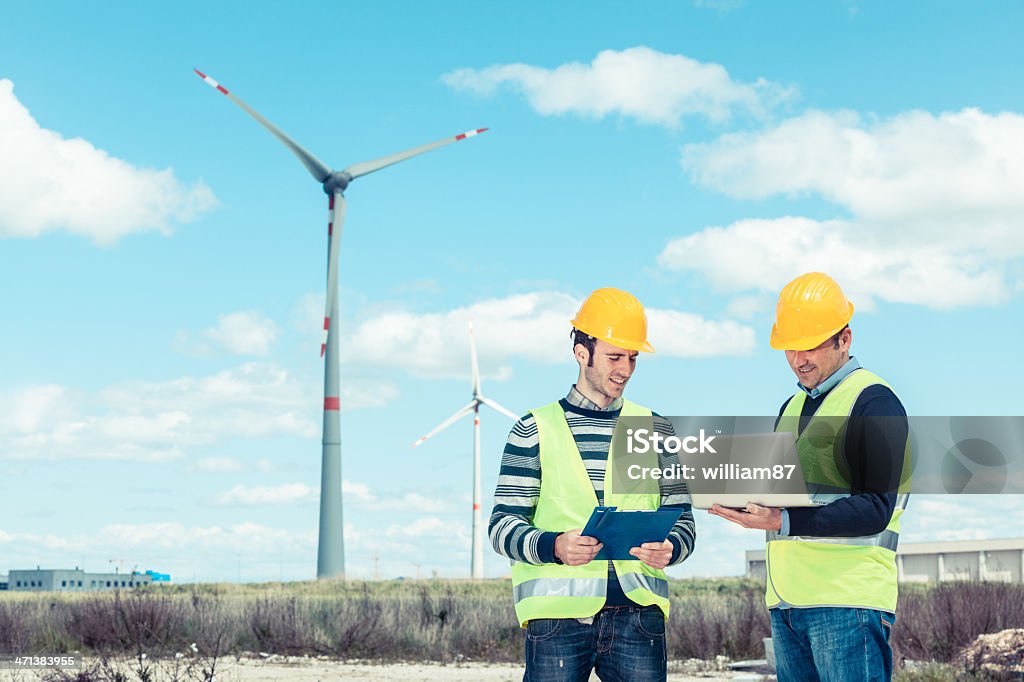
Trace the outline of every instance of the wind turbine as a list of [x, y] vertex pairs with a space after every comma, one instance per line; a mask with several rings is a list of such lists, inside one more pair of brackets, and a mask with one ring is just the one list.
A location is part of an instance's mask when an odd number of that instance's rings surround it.
[[240, 107], [289, 148], [321, 186], [329, 197], [328, 258], [325, 313], [321, 354], [325, 361], [321, 487], [317, 578], [344, 577], [344, 553], [341, 480], [339, 372], [337, 322], [338, 256], [345, 211], [344, 191], [354, 179], [416, 156], [484, 132], [486, 128], [477, 129], [373, 160], [355, 163], [340, 171], [333, 171], [304, 148], [212, 78], [194, 68], [197, 75]]
[[485, 405], [517, 421], [518, 416], [494, 401], [484, 397], [482, 393], [473, 325], [469, 321], [468, 326], [469, 331], [472, 369], [472, 401], [413, 444], [416, 447], [462, 418], [470, 414], [474, 415], [473, 495], [472, 520], [471, 576], [475, 579], [483, 579], [483, 530], [481, 518], [480, 453], [480, 425], [479, 410], [481, 405]]

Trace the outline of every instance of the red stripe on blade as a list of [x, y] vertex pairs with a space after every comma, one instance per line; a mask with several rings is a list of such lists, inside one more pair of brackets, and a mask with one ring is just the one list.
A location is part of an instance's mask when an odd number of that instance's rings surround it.
[[222, 86], [221, 85], [217, 85], [217, 89], [226, 95], [228, 94], [228, 90]]
[[206, 79], [207, 77], [204, 73], [195, 68], [194, 69], [195, 73], [197, 73], [201, 78]]
[[330, 319], [329, 317], [325, 317], [324, 321], [324, 325], [323, 329], [328, 331], [329, 327], [329, 323]]
[[340, 397], [325, 397], [324, 402], [324, 410], [340, 410]]
[[480, 505], [478, 504], [473, 504], [473, 511], [480, 510]]
[[466, 134], [458, 134], [455, 139], [458, 141], [462, 140], [466, 138]]

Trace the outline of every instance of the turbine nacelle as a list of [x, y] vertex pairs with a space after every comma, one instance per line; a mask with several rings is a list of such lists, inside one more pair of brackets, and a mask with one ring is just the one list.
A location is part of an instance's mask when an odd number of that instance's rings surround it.
[[352, 180], [354, 179], [352, 175], [346, 171], [334, 171], [323, 183], [324, 192], [328, 195], [332, 195], [336, 191], [344, 192]]

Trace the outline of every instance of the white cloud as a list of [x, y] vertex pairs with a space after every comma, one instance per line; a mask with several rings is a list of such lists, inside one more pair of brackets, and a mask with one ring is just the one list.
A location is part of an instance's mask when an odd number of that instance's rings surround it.
[[442, 313], [387, 312], [363, 321], [343, 344], [345, 354], [358, 361], [381, 366], [397, 366], [420, 376], [468, 377], [470, 373], [470, 355], [467, 323], [473, 320], [482, 373], [493, 378], [506, 379], [512, 370], [501, 364], [516, 356], [540, 363], [554, 363], [570, 358], [568, 339], [569, 320], [580, 303], [573, 297], [555, 292], [535, 292], [498, 299], [489, 299]]
[[1024, 201], [1024, 116], [1015, 113], [987, 114], [974, 108], [934, 115], [923, 111], [908, 111], [886, 119], [865, 119], [852, 112], [827, 113], [813, 110], [763, 131], [725, 135], [710, 143], [685, 146], [682, 161], [696, 182], [733, 197], [760, 198], [778, 194], [812, 192], [846, 208], [863, 220], [889, 223], [906, 221], [947, 224], [951, 218], [966, 224], [1000, 227], [1018, 250], [1024, 248], [1024, 239], [1016, 228]]
[[388, 527], [384, 532], [386, 537], [435, 537], [446, 538], [455, 535], [456, 529], [451, 522], [435, 517], [420, 517], [409, 523], [395, 524]]
[[400, 499], [399, 509], [415, 509], [421, 512], [428, 513], [436, 513], [450, 510], [448, 502], [444, 499], [434, 497], [430, 497], [413, 492], [404, 494]]
[[737, 111], [761, 115], [781, 101], [794, 96], [794, 91], [762, 79], [750, 84], [733, 80], [723, 66], [713, 63], [703, 63], [682, 55], [662, 53], [644, 46], [639, 46], [620, 51], [606, 50], [599, 53], [589, 65], [573, 61], [551, 69], [521, 63], [490, 66], [484, 69], [462, 68], [444, 75], [441, 80], [451, 87], [487, 96], [506, 85], [524, 94], [533, 108], [542, 115], [578, 114], [598, 118], [611, 114], [630, 116], [646, 123], [676, 126], [684, 116], [701, 115], [715, 122], [724, 121]]
[[[977, 494], [955, 495], [931, 495], [911, 495], [907, 510], [901, 520], [901, 542], [989, 539], [996, 537], [1010, 537], [1020, 534], [1013, 531], [1024, 525], [1024, 498], [1019, 495], [987, 495]], [[957, 519], [956, 524], [950, 524], [948, 519]]]
[[719, 291], [733, 293], [753, 290], [775, 295], [793, 277], [807, 271], [824, 271], [833, 276], [860, 310], [871, 310], [875, 298], [891, 302], [910, 303], [939, 308], [999, 303], [1009, 295], [1000, 269], [989, 264], [985, 268], [975, 255], [951, 251], [940, 243], [927, 243], [913, 248], [875, 242], [855, 224], [842, 221], [820, 222], [798, 216], [769, 220], [742, 220], [725, 227], [711, 227], [692, 235], [673, 239], [657, 258], [660, 266], [671, 270], [697, 272]]
[[398, 398], [400, 394], [399, 389], [389, 381], [347, 378], [341, 389], [340, 404], [342, 412], [346, 412], [356, 409], [375, 408], [384, 407]]
[[263, 505], [286, 504], [302, 501], [315, 500], [319, 499], [319, 488], [310, 486], [303, 483], [289, 483], [276, 486], [251, 486], [237, 485], [229, 490], [219, 494], [216, 498], [216, 502], [221, 505]]
[[752, 328], [733, 321], [710, 321], [693, 314], [674, 311], [652, 309], [649, 313], [649, 338], [658, 340], [655, 346], [657, 353], [676, 357], [704, 357], [744, 355], [753, 352], [756, 346], [755, 332]]
[[218, 322], [216, 326], [204, 332], [205, 336], [234, 354], [264, 356], [268, 354], [271, 346], [279, 335], [279, 329], [272, 320], [256, 311], [242, 311], [218, 316]]
[[[0, 393], [0, 457], [14, 459], [114, 459], [144, 461], [161, 461], [184, 457], [189, 448], [214, 444], [230, 438], [258, 438], [283, 435], [316, 439], [321, 433], [322, 388], [318, 383], [306, 384], [284, 369], [267, 364], [250, 363], [200, 378], [186, 377], [164, 382], [121, 382], [92, 393], [52, 385], [33, 387]], [[397, 396], [397, 389], [389, 383], [351, 384], [341, 394], [343, 410], [382, 405]], [[201, 468], [230, 466], [230, 462], [206, 462]]]
[[[414, 492], [400, 494], [392, 493], [385, 497], [381, 497], [370, 489], [366, 484], [342, 479], [342, 495], [346, 505], [355, 508], [376, 511], [404, 511], [415, 509], [422, 513], [435, 513], [449, 511], [451, 507], [446, 500], [427, 496]], [[242, 506], [288, 504], [320, 499], [320, 487], [299, 482], [282, 484], [274, 486], [255, 486], [237, 485], [215, 496], [215, 503], [224, 506]]]
[[9, 428], [18, 433], [30, 433], [37, 430], [46, 423], [60, 420], [67, 415], [67, 398], [65, 389], [57, 385], [44, 385], [30, 388], [20, 393], [17, 400], [11, 404], [5, 420]]
[[193, 553], [221, 552], [274, 553], [289, 547], [305, 547], [308, 543], [311, 535], [315, 538], [315, 531], [296, 533], [249, 522], [238, 523], [227, 527], [215, 526], [189, 526], [176, 522], [159, 522], [146, 524], [115, 524], [104, 527], [96, 540], [102, 544], [108, 543], [124, 549], [139, 548], [151, 548], [176, 551], [186, 549]]
[[103, 389], [101, 399], [115, 411], [133, 414], [151, 414], [168, 411], [181, 412], [190, 417], [188, 432], [177, 434], [187, 442], [211, 442], [222, 436], [233, 435], [256, 437], [283, 433], [312, 438], [320, 433], [315, 417], [321, 394], [314, 386], [306, 385], [285, 369], [265, 363], [246, 363], [239, 367], [199, 378], [187, 377], [159, 383], [125, 382]]
[[352, 500], [357, 504], [367, 505], [377, 503], [378, 499], [370, 490], [366, 484], [353, 482], [343, 479], [342, 484], [342, 490], [343, 496], [347, 499]]
[[[480, 301], [465, 307], [439, 313], [387, 312], [363, 321], [342, 345], [349, 359], [373, 365], [399, 367], [420, 376], [469, 377], [470, 370], [467, 322], [472, 319], [477, 340], [481, 373], [500, 380], [511, 375], [511, 371], [505, 363], [517, 358], [540, 364], [552, 364], [572, 361], [569, 337], [570, 321], [580, 305], [580, 299], [558, 292], [542, 291]], [[744, 354], [753, 347], [753, 331], [737, 323], [711, 321], [690, 313], [648, 308], [650, 340], [660, 354], [678, 357], [703, 357]]]
[[696, 183], [735, 198], [759, 199], [777, 195], [815, 194], [849, 212], [847, 216], [825, 221], [788, 217], [771, 220], [745, 220], [671, 241], [658, 260], [664, 267], [700, 272], [722, 290], [737, 292], [755, 290], [776, 292], [792, 276], [811, 270], [824, 270], [857, 292], [853, 300], [871, 306], [874, 298], [941, 308], [1000, 304], [1020, 289], [1019, 275], [1024, 251], [1024, 232], [1021, 228], [1024, 192], [1024, 116], [1014, 113], [989, 114], [971, 108], [938, 114], [912, 110], [888, 118], [866, 117], [847, 111], [833, 113], [810, 111], [765, 130], [724, 135], [711, 143], [686, 145], [682, 162]]
[[[169, 520], [148, 523], [107, 525], [84, 533], [29, 533], [0, 528], [0, 553], [5, 559], [4, 570], [34, 567], [66, 567], [83, 559], [89, 572], [113, 570], [109, 557], [126, 557], [125, 572], [137, 563], [140, 570], [152, 569], [171, 573], [174, 581], [201, 580], [273, 580], [283, 573], [288, 579], [311, 579], [316, 572], [317, 530], [314, 522], [303, 528], [279, 528], [246, 521], [229, 524], [196, 525]], [[446, 575], [464, 577], [468, 570], [470, 530], [466, 517], [429, 515], [404, 523], [399, 518], [376, 526], [345, 524], [346, 568], [349, 575], [373, 576], [375, 554], [380, 556], [380, 576], [414, 575], [417, 569], [426, 577], [436, 568]], [[1014, 495], [914, 495], [902, 520], [901, 543], [939, 540], [974, 539], [1011, 536], [1024, 522], [1024, 500]], [[743, 549], [763, 549], [763, 537], [702, 513], [699, 519], [702, 548], [682, 565], [669, 571], [676, 577], [735, 575], [743, 573]], [[508, 563], [490, 555], [485, 545], [485, 560], [490, 575], [507, 575]]]
[[752, 318], [757, 314], [774, 306], [774, 302], [769, 297], [762, 295], [748, 295], [746, 296], [739, 296], [731, 300], [725, 310], [727, 315], [741, 319], [748, 320]]
[[110, 244], [127, 234], [149, 231], [171, 234], [173, 222], [188, 222], [217, 203], [212, 192], [202, 181], [187, 186], [177, 179], [171, 169], [158, 170], [138, 167], [112, 156], [80, 138], [66, 139], [56, 132], [42, 128], [13, 93], [13, 82], [0, 78], [0, 203], [0, 236], [34, 237], [51, 231], [65, 231], [88, 237], [99, 244]]
[[383, 499], [375, 493], [365, 484], [342, 480], [342, 492], [347, 504], [352, 504], [356, 507], [378, 511], [389, 510], [406, 511], [410, 509], [415, 509], [421, 512], [435, 513], [450, 510], [447, 501], [438, 497], [428, 497], [416, 492], [410, 492], [399, 495], [391, 494]]
[[308, 547], [311, 539], [315, 548], [316, 531], [297, 532], [272, 528], [249, 522], [239, 523], [227, 527], [215, 526], [189, 526], [176, 522], [156, 522], [143, 524], [113, 524], [105, 526], [95, 533], [61, 536], [53, 534], [19, 533], [8, 534], [6, 539], [0, 535], [0, 541], [12, 544], [3, 551], [17, 550], [33, 556], [50, 551], [58, 564], [65, 564], [68, 556], [76, 557], [82, 554], [94, 554], [97, 548], [109, 548], [103, 555], [118, 556], [123, 551], [138, 550], [136, 556], [157, 552], [172, 551], [194, 555], [245, 552], [277, 553], [281, 549]]

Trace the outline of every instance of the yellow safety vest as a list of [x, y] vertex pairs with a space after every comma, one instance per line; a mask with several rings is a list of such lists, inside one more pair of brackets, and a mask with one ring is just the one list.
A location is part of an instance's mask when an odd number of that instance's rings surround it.
[[[544, 530], [562, 532], [584, 527], [598, 502], [596, 494], [560, 404], [556, 402], [532, 411], [538, 428], [542, 477], [539, 497], [532, 524]], [[515, 611], [522, 628], [530, 620], [540, 618], [583, 618], [595, 615], [605, 604], [608, 578], [607, 561], [592, 561], [585, 565], [571, 566], [556, 563], [537, 565], [513, 561], [512, 576]], [[638, 560], [613, 560], [613, 566], [623, 591], [629, 599], [640, 605], [658, 604], [667, 619], [669, 611], [668, 584], [664, 571], [650, 567]], [[613, 463], [618, 454], [613, 439], [606, 466], [604, 504], [622, 509], [655, 510], [660, 506], [660, 493], [640, 494], [615, 494], [612, 481]], [[652, 417], [650, 410], [624, 400], [620, 417]], [[651, 452], [652, 461], [645, 461], [641, 455], [629, 455], [645, 466], [658, 466], [656, 453]]]
[[[766, 556], [767, 574], [766, 601], [769, 608], [781, 605], [796, 607], [836, 606], [869, 608], [895, 613], [897, 599], [897, 568], [895, 558], [900, 529], [900, 520], [908, 500], [911, 464], [909, 442], [905, 450], [903, 470], [896, 507], [886, 528], [876, 535], [846, 538], [783, 536], [774, 531], [768, 531]], [[800, 390], [788, 401], [775, 431], [795, 434], [802, 468], [812, 499], [826, 503], [849, 495], [849, 479], [844, 471], [845, 461], [833, 453], [841, 452], [846, 423], [858, 397], [865, 388], [879, 384], [889, 387], [880, 377], [864, 369], [856, 369], [830, 391], [801, 434], [799, 425], [806, 394]]]

